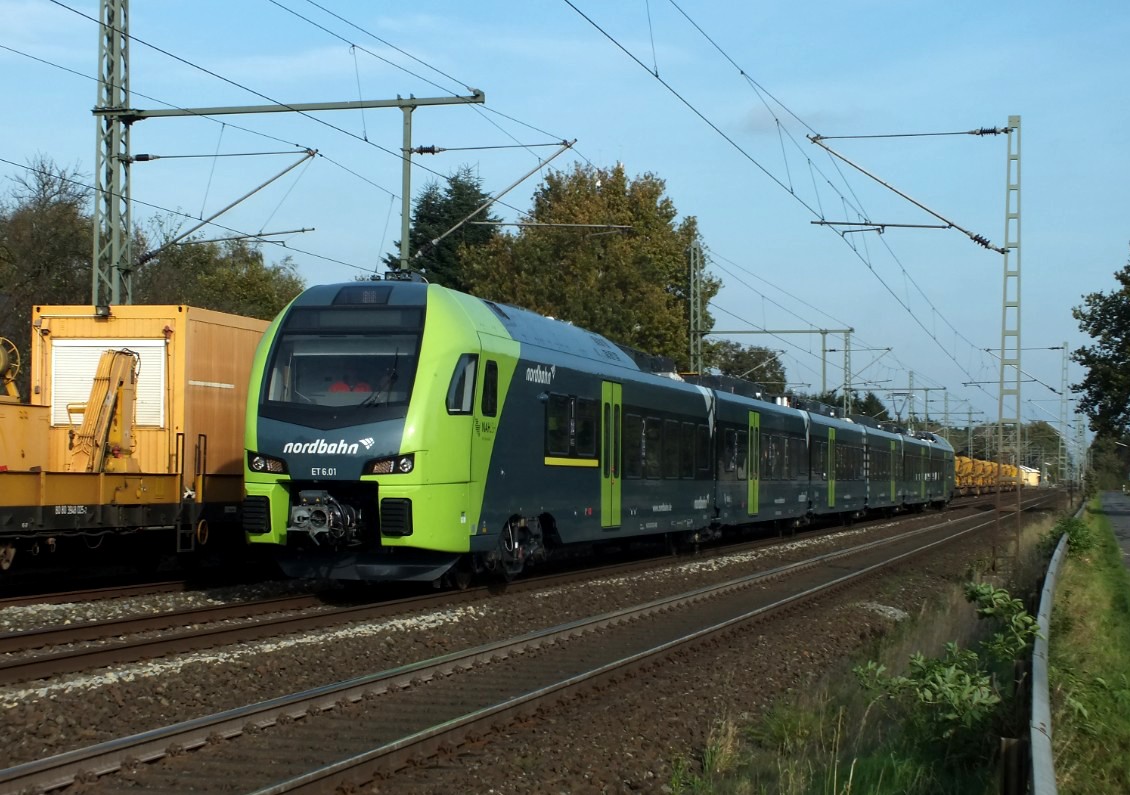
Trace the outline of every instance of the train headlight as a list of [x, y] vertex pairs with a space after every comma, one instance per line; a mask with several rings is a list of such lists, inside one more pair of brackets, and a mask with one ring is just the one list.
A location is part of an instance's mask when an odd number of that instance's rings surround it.
[[362, 473], [369, 475], [379, 475], [406, 474], [412, 472], [414, 468], [414, 454], [408, 454], [400, 455], [375, 459], [367, 462]]
[[286, 474], [288, 471], [285, 462], [279, 459], [253, 452], [249, 452], [247, 458], [248, 467], [252, 472], [274, 474]]

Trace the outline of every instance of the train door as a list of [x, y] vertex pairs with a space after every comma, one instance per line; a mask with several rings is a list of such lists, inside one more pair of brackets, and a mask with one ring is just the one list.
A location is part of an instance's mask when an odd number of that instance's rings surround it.
[[836, 432], [835, 428], [828, 428], [828, 435], [827, 458], [827, 504], [829, 508], [835, 508], [837, 463], [836, 450]]
[[499, 418], [499, 363], [497, 355], [485, 348], [475, 362], [476, 372], [471, 372], [476, 384], [473, 396], [472, 421], [467, 429], [470, 435], [470, 470], [465, 470], [469, 489], [468, 498], [472, 505], [481, 505], [494, 446]]
[[747, 461], [748, 515], [752, 517], [759, 513], [760, 484], [760, 412], [750, 411], [748, 417], [748, 450]]
[[605, 381], [602, 386], [601, 433], [601, 526], [605, 529], [615, 529], [621, 526], [621, 483], [622, 443], [622, 384]]

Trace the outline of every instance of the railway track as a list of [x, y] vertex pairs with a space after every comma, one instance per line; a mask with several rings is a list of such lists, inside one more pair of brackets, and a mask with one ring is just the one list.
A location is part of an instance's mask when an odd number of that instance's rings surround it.
[[[87, 782], [85, 792], [176, 790], [189, 777], [199, 791], [218, 789], [253, 793], [322, 792], [335, 785], [353, 786], [391, 772], [417, 758], [460, 743], [504, 723], [659, 662], [667, 656], [849, 586], [937, 546], [986, 528], [996, 517], [969, 517], [946, 521], [689, 592], [421, 662], [79, 750], [0, 772], [0, 792], [16, 792], [28, 787], [51, 789], [116, 773], [96, 786]], [[152, 769], [137, 765], [177, 755]]]
[[[65, 625], [33, 630], [0, 634], [0, 677], [0, 686], [178, 654], [182, 654], [268, 638], [444, 608], [488, 598], [497, 591], [495, 585], [485, 585], [463, 591], [387, 600], [372, 604], [334, 606], [316, 594], [296, 595]], [[614, 576], [625, 576], [679, 560], [666, 555], [599, 567], [531, 577], [506, 585], [507, 594]], [[779, 537], [709, 548], [696, 554], [700, 560], [765, 549], [781, 542]], [[803, 537], [815, 540], [842, 530], [838, 526], [807, 532]], [[971, 503], [955, 510], [959, 512], [977, 507]]]
[[185, 592], [193, 587], [185, 579], [176, 581], [159, 582], [131, 585], [111, 586], [45, 593], [35, 593], [0, 597], [0, 610], [7, 608], [46, 604], [62, 604], [127, 598], [160, 594]]

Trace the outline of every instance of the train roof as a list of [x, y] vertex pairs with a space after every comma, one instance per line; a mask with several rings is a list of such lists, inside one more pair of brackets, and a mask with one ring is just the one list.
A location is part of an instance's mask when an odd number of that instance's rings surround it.
[[[464, 306], [469, 302], [486, 307], [514, 341], [562, 354], [570, 355], [637, 372], [660, 373], [655, 368], [665, 361], [670, 363], [670, 370], [675, 371], [673, 362], [619, 345], [598, 334], [560, 320], [517, 307], [484, 299], [441, 286], [409, 279], [387, 279], [383, 281], [372, 281], [319, 285], [308, 288], [292, 304], [297, 307], [332, 306], [345, 308], [355, 306], [427, 306], [429, 294], [442, 291]], [[641, 366], [639, 360], [650, 365], [646, 368]]]

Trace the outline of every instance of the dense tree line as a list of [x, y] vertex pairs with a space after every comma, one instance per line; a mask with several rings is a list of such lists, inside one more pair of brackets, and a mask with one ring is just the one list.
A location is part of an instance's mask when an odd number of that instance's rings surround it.
[[[469, 168], [460, 169], [447, 180], [447, 185], [429, 184], [417, 200], [410, 239], [414, 253], [410, 263], [430, 280], [495, 301], [516, 305], [573, 323], [637, 349], [671, 358], [684, 370], [689, 366], [689, 248], [700, 240], [694, 216], [680, 217], [662, 179], [649, 173], [632, 179], [620, 164], [610, 169], [578, 164], [570, 171], [550, 171], [534, 193], [531, 209], [515, 232], [503, 232], [491, 224], [467, 223], [435, 246], [430, 242], [461, 221], [488, 198]], [[702, 291], [704, 303], [716, 295], [721, 283], [705, 274]], [[488, 211], [475, 215], [472, 222], [496, 220]], [[390, 253], [384, 261], [394, 267], [399, 255]], [[708, 331], [714, 322], [706, 311], [703, 324]]]
[[1087, 417], [1096, 436], [1091, 448], [1092, 458], [1091, 485], [1101, 488], [1115, 488], [1130, 481], [1130, 383], [1130, 262], [1113, 275], [1117, 286], [1109, 292], [1095, 292], [1083, 296], [1083, 303], [1073, 308], [1073, 317], [1079, 322], [1079, 328], [1093, 340], [1093, 344], [1080, 347], [1071, 353], [1072, 359], [1088, 369], [1082, 381], [1072, 385], [1072, 389], [1079, 397], [1078, 407]]
[[1073, 391], [1080, 395], [1079, 409], [1089, 417], [1092, 429], [1098, 434], [1119, 437], [1126, 435], [1130, 426], [1130, 263], [1114, 274], [1118, 286], [1109, 293], [1097, 292], [1084, 296], [1082, 305], [1074, 308], [1072, 313], [1082, 331], [1094, 340], [1094, 344], [1081, 347], [1072, 352], [1071, 358], [1088, 369], [1082, 382], [1072, 385]]

